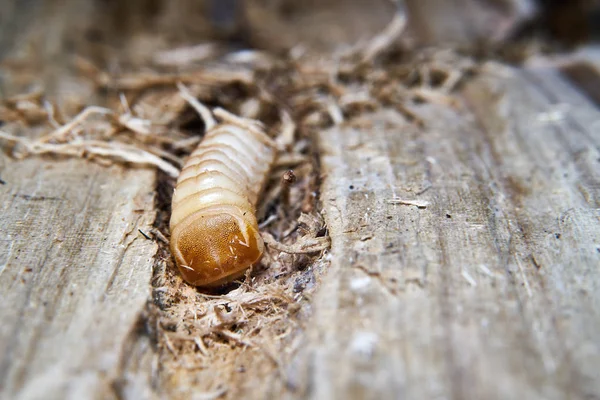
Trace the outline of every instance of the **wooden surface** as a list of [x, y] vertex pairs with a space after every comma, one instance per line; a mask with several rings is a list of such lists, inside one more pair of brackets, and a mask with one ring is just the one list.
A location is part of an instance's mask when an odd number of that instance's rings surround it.
[[[332, 241], [329, 270], [321, 277], [306, 320], [283, 320], [281, 330], [295, 328], [294, 346], [283, 354], [233, 345], [241, 367], [219, 370], [208, 367], [181, 374], [170, 374], [157, 361], [161, 356], [154, 345], [163, 328], [159, 317], [148, 318], [146, 305], [152, 301], [151, 292], [169, 291], [173, 287], [151, 287], [152, 270], [165, 256], [137, 230], [149, 231], [157, 215], [155, 173], [151, 170], [101, 166], [90, 161], [44, 158], [15, 161], [0, 155], [0, 210], [0, 399], [111, 399], [196, 398], [383, 399], [600, 399], [600, 113], [593, 99], [599, 98], [586, 75], [571, 70], [570, 81], [541, 62], [523, 71], [489, 64], [453, 98], [440, 97], [410, 110], [426, 123], [423, 127], [408, 121], [394, 109], [383, 109], [318, 133], [317, 144], [323, 182], [320, 194]], [[489, 24], [463, 25], [464, 13], [441, 26], [425, 11], [439, 2], [428, 0], [414, 18], [431, 23], [423, 26], [425, 37], [457, 39], [508, 34], [511, 12]], [[61, 53], [63, 31], [57, 23], [44, 51], [49, 54]], [[578, 61], [590, 67], [583, 72], [599, 78], [597, 51], [584, 53]], [[202, 392], [195, 389], [225, 379], [227, 391]], [[92, 101], [86, 92], [79, 90], [81, 97]]]
[[[105, 167], [82, 160], [57, 160], [36, 158], [23, 161], [12, 161], [3, 155], [1, 177], [5, 183], [0, 188], [0, 285], [0, 399], [66, 399], [111, 398], [143, 378], [130, 362], [138, 348], [148, 343], [138, 335], [141, 314], [150, 295], [150, 280], [156, 247], [155, 243], [143, 237], [137, 230], [149, 231], [154, 219], [154, 172], [150, 170], [129, 170], [119, 167]], [[141, 398], [142, 390], [130, 398]]]
[[[491, 65], [463, 91], [463, 110], [429, 104], [413, 109], [427, 124], [422, 131], [407, 123], [394, 111], [384, 111], [355, 122], [355, 127], [339, 127], [319, 135], [325, 179], [322, 196], [332, 241], [332, 265], [314, 301], [315, 312], [304, 351], [307, 394], [308, 398], [367, 399], [395, 398], [512, 399], [600, 398], [600, 258], [599, 199], [600, 169], [598, 109], [559, 76], [547, 70], [520, 71]], [[428, 204], [426, 208], [392, 203], [394, 198]]]
[[[243, 392], [245, 398], [418, 399], [426, 398], [469, 399], [594, 399], [600, 397], [600, 208], [599, 109], [553, 69], [517, 70], [490, 64], [462, 90], [455, 102], [414, 106], [411, 110], [425, 122], [424, 128], [408, 122], [394, 110], [383, 110], [318, 133], [323, 180], [321, 199], [332, 239], [331, 266], [312, 301], [313, 314], [304, 327], [292, 362], [261, 374], [271, 385], [244, 383], [244, 390], [233, 388], [221, 395]], [[150, 282], [156, 246], [137, 231], [148, 231], [154, 219], [154, 172], [103, 166], [80, 160], [36, 159], [13, 161], [3, 158], [0, 204], [2, 208], [0, 266], [0, 397], [21, 399], [108, 398], [169, 398], [177, 389], [155, 387], [156, 357], [142, 312], [150, 296]]]

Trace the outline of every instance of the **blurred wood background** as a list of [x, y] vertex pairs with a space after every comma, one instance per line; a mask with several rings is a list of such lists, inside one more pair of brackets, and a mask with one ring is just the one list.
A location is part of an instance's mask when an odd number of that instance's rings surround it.
[[[490, 59], [456, 94], [455, 103], [426, 103], [408, 110], [426, 126], [416, 124], [395, 108], [376, 110], [351, 123], [319, 131], [315, 140], [323, 176], [320, 197], [332, 242], [331, 264], [311, 302], [312, 311], [289, 365], [247, 364], [244, 371], [231, 372], [228, 390], [207, 391], [213, 382], [197, 382], [189, 388], [159, 379], [161, 368], [145, 305], [152, 300], [152, 271], [158, 247], [141, 233], [151, 230], [156, 214], [156, 173], [152, 170], [100, 165], [84, 161], [38, 158], [16, 161], [1, 153], [0, 224], [0, 397], [9, 399], [300, 398], [325, 399], [600, 399], [600, 55], [593, 43], [575, 52], [568, 50], [556, 64], [537, 57], [518, 67]], [[66, 108], [74, 96], [88, 104], [103, 103], [91, 87], [75, 82], [69, 57], [80, 53], [106, 69], [141, 70], [155, 51], [217, 39], [280, 53], [299, 45], [323, 54], [377, 34], [392, 18], [397, 5], [389, 1], [343, 0], [297, 2], [280, 0], [227, 1], [222, 3], [199, 0], [75, 1], [1, 0], [0, 13], [0, 96], [4, 99], [40, 86]], [[412, 45], [451, 45], [485, 58], [485, 52], [532, 30], [566, 45], [586, 43], [595, 36], [598, 1], [552, 2], [517, 0], [406, 1], [410, 31], [402, 38]], [[26, 53], [28, 64], [18, 64]]]

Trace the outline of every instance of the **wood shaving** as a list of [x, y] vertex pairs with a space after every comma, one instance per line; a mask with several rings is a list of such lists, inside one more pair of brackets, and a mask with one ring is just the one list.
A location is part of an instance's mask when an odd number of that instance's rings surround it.
[[210, 110], [196, 99], [190, 92], [182, 83], [178, 82], [177, 86], [180, 91], [181, 96], [195, 109], [202, 119], [205, 125], [205, 129], [208, 130], [212, 129], [216, 124], [216, 122]]
[[414, 206], [421, 209], [426, 209], [429, 204], [430, 203], [426, 201], [410, 200], [397, 198], [393, 198], [393, 199], [386, 200], [388, 204], [397, 205], [401, 205]]
[[324, 251], [330, 247], [330, 240], [328, 237], [312, 238], [301, 239], [296, 243], [289, 245], [284, 244], [276, 241], [274, 237], [268, 233], [263, 233], [262, 236], [266, 245], [274, 249], [285, 253], [294, 254], [307, 254]]
[[228, 390], [227, 387], [223, 387], [223, 388], [216, 390], [212, 392], [196, 393], [192, 396], [192, 400], [215, 400], [222, 397], [226, 394]]
[[204, 43], [204, 44], [167, 50], [156, 53], [153, 57], [153, 61], [155, 65], [172, 67], [185, 66], [201, 61], [212, 58], [217, 54], [218, 49], [218, 45], [214, 43]]
[[378, 55], [393, 44], [405, 30], [407, 23], [406, 14], [402, 12], [397, 12], [390, 24], [378, 35], [369, 42], [361, 51], [361, 62], [365, 63], [373, 60]]
[[179, 175], [179, 170], [159, 157], [146, 151], [134, 146], [121, 143], [97, 141], [98, 140], [84, 140], [77, 142], [54, 144], [41, 141], [34, 141], [24, 138], [14, 136], [5, 132], [0, 131], [0, 138], [13, 142], [18, 143], [21, 147], [18, 152], [12, 153], [19, 158], [23, 158], [32, 155], [38, 155], [49, 154], [85, 157], [89, 158], [95, 156], [112, 159], [135, 164], [155, 166], [170, 176], [175, 177]]

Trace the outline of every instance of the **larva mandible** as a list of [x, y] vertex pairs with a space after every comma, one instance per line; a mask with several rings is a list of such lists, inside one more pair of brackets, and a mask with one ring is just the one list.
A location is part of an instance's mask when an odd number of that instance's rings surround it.
[[204, 138], [186, 162], [179, 176], [172, 201], [172, 211], [170, 223], [171, 236], [170, 247], [183, 278], [189, 283], [196, 286], [213, 287], [221, 285], [241, 276], [247, 268], [260, 259], [265, 245], [259, 233], [255, 210], [256, 203], [264, 185], [276, 153], [275, 143], [264, 131], [261, 124], [257, 121], [240, 118], [222, 109], [215, 109], [213, 114], [223, 121], [217, 125], [208, 109], [199, 104], [195, 104], [205, 121], [206, 131]]

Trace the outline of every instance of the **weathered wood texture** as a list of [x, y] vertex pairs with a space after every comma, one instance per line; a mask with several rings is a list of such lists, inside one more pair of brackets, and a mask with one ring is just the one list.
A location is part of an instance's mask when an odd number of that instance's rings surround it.
[[[149, 343], [137, 335], [140, 316], [150, 295], [150, 281], [156, 244], [142, 236], [137, 229], [148, 230], [154, 220], [154, 171], [104, 166], [82, 160], [32, 159], [14, 162], [2, 155], [2, 178], [5, 183], [0, 188], [0, 206], [3, 216], [0, 222], [0, 339], [0, 399], [68, 399], [109, 398], [126, 389], [130, 381], [149, 379], [149, 375], [138, 374], [130, 362], [134, 350]], [[143, 398], [143, 390], [130, 398]], [[150, 358], [144, 364], [147, 372], [151, 365]], [[151, 385], [146, 382], [138, 386], [147, 389]]]
[[[465, 87], [456, 108], [426, 103], [412, 110], [427, 123], [424, 129], [406, 121], [395, 110], [383, 110], [318, 134], [324, 181], [321, 194], [333, 243], [330, 268], [313, 300], [314, 314], [300, 335], [305, 335], [292, 364], [272, 366], [249, 351], [241, 358], [246, 372], [202, 370], [197, 379], [237, 374], [245, 384], [230, 388], [224, 396], [249, 398], [416, 399], [593, 399], [600, 398], [600, 178], [599, 113], [588, 86], [588, 99], [571, 85], [583, 85], [573, 76], [570, 84], [555, 71], [538, 68], [522, 71], [492, 65]], [[19, 161], [0, 159], [0, 210], [0, 385], [0, 398], [34, 399], [97, 398], [151, 398], [188, 392], [155, 386], [156, 356], [142, 326], [144, 305], [150, 298], [150, 281], [156, 246], [136, 230], [147, 231], [154, 219], [154, 171], [109, 167], [79, 160], [34, 159]], [[85, 27], [103, 24], [103, 34], [115, 25], [72, 20], [55, 2], [48, 2], [51, 29], [41, 39], [40, 62], [62, 54], [70, 36], [89, 44], [98, 32]], [[426, 39], [451, 36], [459, 41], [488, 35], [487, 24], [465, 25], [462, 11], [445, 26], [423, 11], [416, 18], [434, 24], [424, 26]], [[142, 65], [148, 54], [168, 44], [132, 34], [148, 47], [136, 46], [135, 38], [123, 39], [123, 51]], [[139, 19], [131, 31], [177, 26], [185, 0], [153, 24]], [[274, 40], [263, 48], [282, 49], [294, 42], [293, 31], [278, 38], [276, 29], [261, 37], [259, 31], [251, 40]], [[42, 68], [41, 79], [59, 89], [64, 81], [47, 78], [62, 74], [62, 58], [57, 56], [56, 67]], [[178, 39], [204, 37], [193, 15]], [[378, 10], [368, 25], [374, 29], [392, 16]], [[314, 23], [326, 29], [328, 21], [339, 16], [333, 9]], [[74, 35], [65, 18], [90, 35]], [[503, 20], [491, 26], [493, 33], [505, 34]], [[97, 102], [78, 86], [77, 94], [91, 104]], [[122, 31], [115, 29], [106, 41], [121, 41]], [[20, 2], [3, 0], [14, 8], [10, 15], [19, 15]], [[15, 33], [20, 24], [16, 19], [3, 32]], [[400, 204], [398, 199], [425, 204], [426, 208]], [[353, 21], [365, 8], [358, 7], [347, 20]], [[306, 40], [321, 38], [313, 31]], [[422, 2], [423, 10], [436, 2]], [[287, 28], [275, 19], [272, 26]]]
[[[465, 87], [456, 106], [422, 104], [412, 111], [426, 122], [424, 129], [408, 122], [394, 110], [383, 110], [320, 133], [318, 141], [324, 178], [322, 197], [332, 240], [331, 267], [313, 301], [314, 313], [293, 363], [279, 367], [286, 373], [266, 375], [272, 385], [245, 383], [244, 397], [383, 399], [401, 398], [508, 399], [591, 399], [600, 397], [600, 273], [600, 191], [598, 129], [600, 114], [595, 105], [554, 70], [537, 69], [519, 70], [491, 65]], [[0, 203], [5, 217], [1, 220], [0, 304], [0, 397], [28, 399], [47, 398], [153, 398], [164, 389], [154, 387], [155, 356], [140, 326], [140, 313], [150, 295], [150, 279], [155, 245], [136, 231], [148, 229], [153, 219], [154, 174], [150, 171], [107, 168], [79, 160], [34, 159], [16, 162], [4, 159]], [[414, 201], [423, 208], [401, 203]]]
[[[438, 398], [469, 399], [591, 399], [600, 397], [600, 210], [600, 136], [594, 126], [600, 119], [598, 109], [554, 72], [541, 70], [522, 71], [491, 65], [463, 91], [464, 105], [455, 110], [430, 104], [413, 109], [427, 124], [421, 131], [391, 110], [364, 117], [350, 126], [330, 129], [319, 136], [325, 182], [322, 195], [332, 240], [332, 266], [313, 302], [315, 311], [304, 352], [307, 397], [347, 399]], [[430, 203], [426, 208], [394, 204], [393, 198]]]
[[537, 11], [534, 0], [501, 0], [497, 1], [477, 0], [405, 0], [408, 12], [410, 24], [410, 30], [414, 33], [417, 40], [424, 43], [439, 45], [448, 44], [472, 45], [493, 42], [499, 42], [514, 34], [521, 24], [535, 17]]

